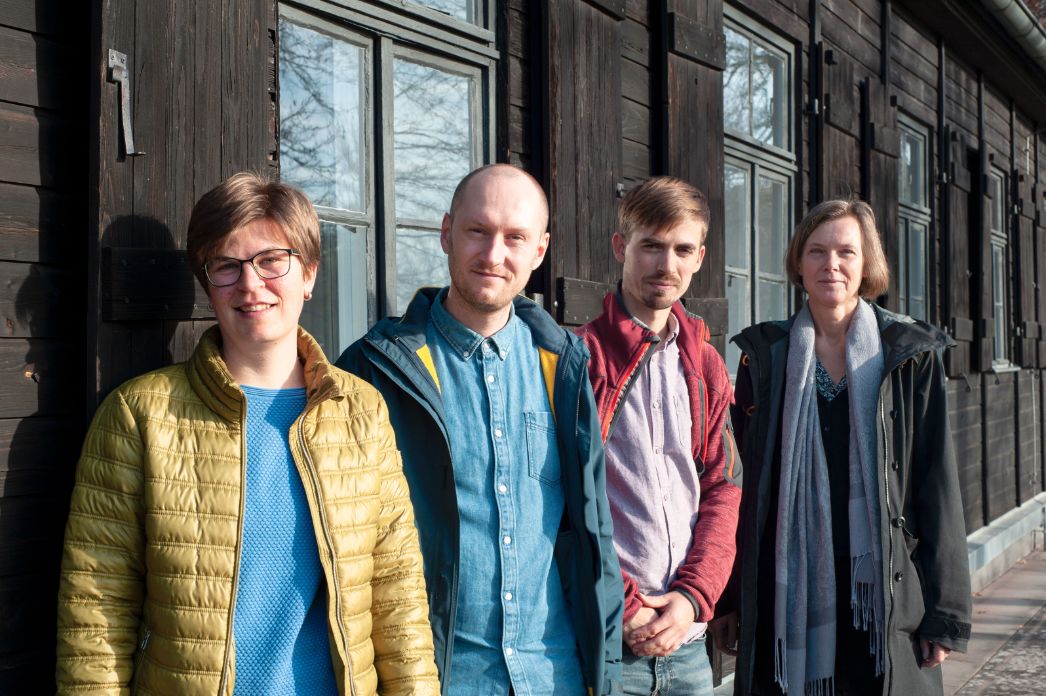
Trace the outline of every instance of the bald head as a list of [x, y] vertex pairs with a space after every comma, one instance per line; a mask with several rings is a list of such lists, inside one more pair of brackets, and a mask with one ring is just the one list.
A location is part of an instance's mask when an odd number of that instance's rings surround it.
[[453, 218], [458, 209], [474, 187], [495, 178], [503, 178], [511, 180], [522, 187], [522, 192], [535, 194], [536, 203], [540, 206], [540, 211], [542, 223], [541, 229], [547, 229], [549, 214], [548, 202], [543, 189], [538, 181], [531, 175], [520, 168], [510, 164], [502, 163], [496, 163], [482, 166], [467, 174], [458, 184], [453, 194], [449, 214]]

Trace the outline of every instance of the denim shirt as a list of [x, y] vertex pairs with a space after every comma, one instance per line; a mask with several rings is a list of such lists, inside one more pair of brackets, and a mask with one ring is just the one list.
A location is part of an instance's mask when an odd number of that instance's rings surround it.
[[447, 696], [507, 695], [511, 686], [517, 696], [548, 694], [582, 694], [584, 690], [574, 632], [552, 550], [565, 508], [554, 422], [536, 348], [529, 327], [512, 313], [505, 327], [486, 340], [454, 319], [442, 305], [443, 293], [434, 302], [426, 332], [440, 386], [450, 443], [460, 519], [461, 566], [449, 685], [444, 685]]

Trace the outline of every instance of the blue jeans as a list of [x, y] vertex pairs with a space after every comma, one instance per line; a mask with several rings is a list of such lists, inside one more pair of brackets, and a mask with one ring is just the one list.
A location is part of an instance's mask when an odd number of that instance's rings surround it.
[[623, 691], [626, 696], [713, 696], [712, 672], [703, 638], [684, 645], [669, 657], [640, 657], [633, 654], [627, 645], [623, 646]]

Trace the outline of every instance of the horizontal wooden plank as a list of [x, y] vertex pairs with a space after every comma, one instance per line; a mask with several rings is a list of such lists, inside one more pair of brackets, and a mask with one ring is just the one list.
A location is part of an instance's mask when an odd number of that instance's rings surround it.
[[68, 90], [68, 76], [76, 73], [76, 63], [71, 60], [68, 49], [56, 41], [11, 28], [0, 26], [0, 80], [0, 100], [30, 106], [36, 106], [52, 109], [73, 109], [80, 90]]
[[622, 23], [621, 40], [622, 56], [644, 66], [650, 66], [651, 50], [651, 38], [649, 30], [644, 26], [631, 20], [627, 20]]
[[118, 247], [105, 247], [102, 251], [102, 319], [112, 321], [179, 320], [212, 318], [213, 314], [206, 293], [189, 270], [185, 250]]
[[79, 156], [83, 148], [76, 127], [65, 117], [45, 109], [11, 104], [0, 103], [0, 182], [44, 186], [54, 189], [74, 190], [82, 184], [77, 168], [69, 166], [70, 159]]
[[584, 0], [588, 3], [614, 18], [620, 20], [625, 18], [626, 14], [626, 0]]
[[959, 341], [972, 341], [974, 337], [974, 330], [975, 326], [973, 321], [962, 317], [952, 317], [949, 329], [950, 336]]
[[725, 66], [725, 40], [723, 32], [717, 27], [706, 26], [677, 12], [667, 12], [669, 50], [703, 65], [722, 71]]
[[649, 105], [651, 101], [650, 84], [650, 74], [647, 67], [624, 57], [621, 62], [622, 72], [622, 96], [636, 102]]
[[[79, 249], [69, 241], [69, 227], [78, 207], [79, 200], [72, 196], [29, 186], [0, 183], [0, 260], [57, 263], [65, 261], [79, 254]], [[86, 195], [83, 195], [81, 210], [86, 210]]]
[[651, 135], [650, 109], [644, 105], [625, 98], [621, 104], [622, 133], [623, 137], [645, 145], [650, 145]]
[[622, 144], [622, 173], [625, 180], [631, 182], [641, 181], [651, 176], [653, 171], [653, 153], [650, 148], [640, 143], [625, 139]]
[[709, 331], [712, 336], [725, 336], [728, 329], [728, 302], [726, 298], [692, 298], [688, 297], [683, 300], [684, 305], [688, 311], [699, 316], [704, 320]]
[[70, 396], [69, 387], [78, 383], [77, 376], [81, 361], [74, 359], [72, 343], [51, 339], [31, 339], [9, 338], [0, 340], [0, 418], [15, 418], [37, 415], [41, 416], [70, 414], [74, 412], [76, 399]]
[[67, 292], [67, 277], [60, 269], [40, 264], [19, 263], [0, 261], [0, 337], [49, 338], [61, 336], [71, 337], [76, 335], [78, 329], [65, 310], [71, 305], [72, 299]]
[[567, 277], [558, 277], [556, 281], [556, 315], [558, 323], [569, 326], [580, 326], [597, 317], [602, 312], [602, 303], [605, 295], [614, 288], [609, 284]]
[[[72, 4], [62, 7], [61, 11], [57, 11], [54, 0], [0, 0], [0, 25], [33, 33], [58, 37], [73, 35], [77, 29], [83, 29], [82, 25], [72, 21], [71, 14], [75, 14], [75, 10], [71, 13]], [[81, 18], [85, 19], [90, 16], [87, 12]]]

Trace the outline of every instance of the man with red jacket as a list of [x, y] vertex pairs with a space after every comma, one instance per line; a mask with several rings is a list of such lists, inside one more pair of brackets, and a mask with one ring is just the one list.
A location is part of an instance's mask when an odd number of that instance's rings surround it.
[[623, 679], [626, 694], [712, 694], [712, 676], [704, 644], [706, 626], [732, 569], [742, 473], [728, 417], [733, 391], [721, 356], [707, 341], [709, 333], [702, 319], [685, 311], [680, 301], [703, 260], [710, 212], [705, 194], [682, 180], [656, 176], [630, 191], [621, 202], [612, 247], [624, 273], [618, 289], [605, 297], [602, 315], [579, 330], [591, 351], [590, 372], [606, 451], [607, 489], [614, 525], [614, 541], [625, 580]]

